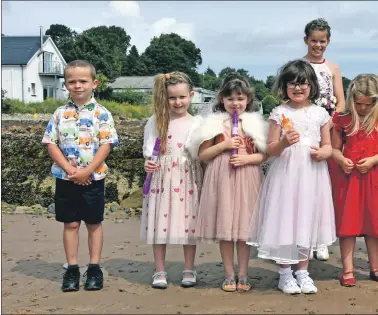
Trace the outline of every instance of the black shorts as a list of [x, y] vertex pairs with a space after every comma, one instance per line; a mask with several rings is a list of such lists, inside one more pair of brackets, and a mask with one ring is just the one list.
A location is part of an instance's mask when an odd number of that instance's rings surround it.
[[97, 224], [103, 221], [104, 217], [104, 209], [105, 205], [104, 196], [104, 179], [96, 181], [92, 181], [91, 185], [85, 186], [78, 185], [68, 180], [56, 179], [55, 206], [55, 211], [56, 221], [67, 223], [84, 221], [85, 223], [92, 224]]

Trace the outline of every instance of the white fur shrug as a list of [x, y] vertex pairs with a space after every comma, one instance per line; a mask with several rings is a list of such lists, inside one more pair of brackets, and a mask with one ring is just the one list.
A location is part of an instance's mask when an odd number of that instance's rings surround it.
[[[156, 116], [154, 115], [148, 119], [144, 129], [144, 133], [143, 154], [144, 158], [149, 158], [152, 156], [153, 148], [155, 144], [156, 139], [158, 136], [156, 122]], [[193, 133], [193, 131], [197, 129], [201, 122], [203, 118], [200, 116], [196, 116], [194, 117], [193, 118], [193, 124], [186, 141], [185, 146], [186, 147], [187, 147], [189, 139], [190, 139]]]
[[[186, 145], [186, 147], [193, 159], [198, 159], [198, 153], [200, 145], [205, 141], [211, 139], [224, 132], [223, 122], [231, 117], [228, 113], [220, 112], [211, 114], [199, 121], [200, 122], [188, 138]], [[242, 129], [246, 135], [251, 137], [254, 141], [255, 145], [259, 151], [265, 153], [267, 148], [268, 123], [264, 119], [262, 115], [256, 112], [251, 113], [245, 112], [239, 116]]]

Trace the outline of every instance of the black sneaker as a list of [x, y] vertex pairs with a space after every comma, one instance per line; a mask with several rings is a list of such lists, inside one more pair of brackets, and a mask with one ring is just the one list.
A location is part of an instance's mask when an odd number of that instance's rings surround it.
[[63, 276], [63, 280], [62, 284], [61, 289], [64, 292], [78, 291], [79, 290], [80, 276], [80, 272], [78, 266], [77, 268], [73, 268], [67, 269]]
[[85, 283], [84, 288], [84, 289], [88, 291], [95, 290], [101, 290], [103, 287], [103, 273], [99, 265], [94, 265], [96, 266], [89, 266], [87, 270], [84, 274], [84, 278], [86, 275], [87, 279]]

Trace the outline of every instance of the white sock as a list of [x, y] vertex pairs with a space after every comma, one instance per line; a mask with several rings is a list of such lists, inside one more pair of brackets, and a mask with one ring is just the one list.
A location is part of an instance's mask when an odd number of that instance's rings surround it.
[[292, 274], [292, 270], [291, 267], [292, 266], [285, 268], [280, 268], [279, 271], [280, 276], [286, 276]]
[[296, 276], [299, 277], [305, 277], [309, 275], [308, 271], [306, 270], [297, 270], [295, 273]]

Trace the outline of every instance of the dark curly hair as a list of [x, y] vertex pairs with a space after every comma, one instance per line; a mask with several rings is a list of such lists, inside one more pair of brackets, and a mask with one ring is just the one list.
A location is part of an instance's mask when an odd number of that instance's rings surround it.
[[231, 96], [233, 92], [240, 94], [244, 94], [248, 97], [248, 102], [246, 108], [246, 112], [253, 112], [254, 91], [249, 82], [248, 79], [237, 72], [231, 72], [224, 78], [222, 82], [219, 90], [217, 94], [216, 102], [213, 108], [213, 112], [221, 111], [222, 112], [226, 112], [226, 110], [223, 101], [222, 103], [222, 98]]
[[311, 32], [316, 30], [319, 31], [327, 31], [327, 39], [329, 40], [331, 36], [331, 29], [328, 23], [325, 19], [321, 18], [320, 18], [313, 20], [306, 25], [305, 28], [304, 33], [305, 31], [305, 37], [308, 38], [311, 34]]

